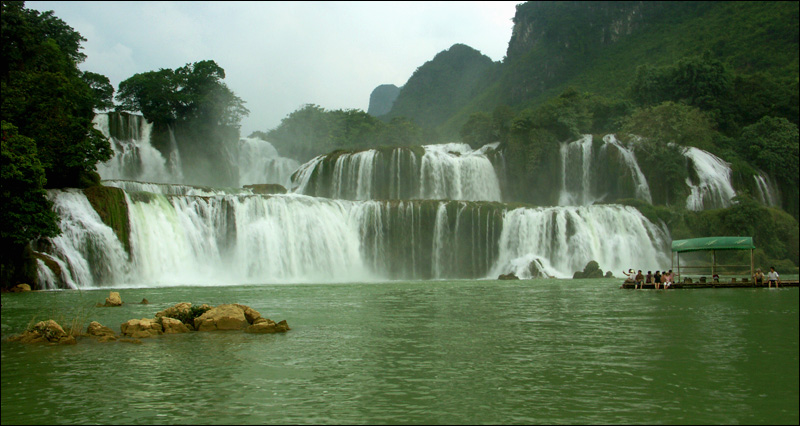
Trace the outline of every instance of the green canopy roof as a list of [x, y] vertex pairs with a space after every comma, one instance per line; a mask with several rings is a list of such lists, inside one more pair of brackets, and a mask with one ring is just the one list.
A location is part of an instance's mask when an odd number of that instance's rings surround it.
[[672, 252], [682, 252], [708, 250], [743, 250], [755, 248], [752, 241], [752, 237], [708, 237], [682, 240], [676, 240], [672, 242]]

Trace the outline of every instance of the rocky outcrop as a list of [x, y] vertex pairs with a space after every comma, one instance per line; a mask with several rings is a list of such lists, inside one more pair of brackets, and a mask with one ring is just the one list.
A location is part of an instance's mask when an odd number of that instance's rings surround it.
[[576, 271], [573, 276], [573, 279], [592, 278], [603, 278], [604, 276], [603, 271], [599, 268], [599, 264], [597, 262], [592, 260], [593, 261], [588, 262], [583, 271]]
[[[195, 330], [202, 331], [225, 330], [242, 330], [249, 333], [266, 334], [287, 332], [290, 328], [285, 320], [277, 323], [261, 316], [259, 312], [246, 305], [236, 304], [226, 304], [213, 307], [205, 304], [197, 306], [184, 302], [158, 312], [154, 318], [131, 319], [120, 325], [121, 335], [117, 336], [112, 329], [94, 321], [90, 323], [84, 335], [102, 342], [117, 341], [121, 342], [142, 343], [141, 339], [159, 335], [185, 333]], [[11, 337], [8, 341], [19, 341], [25, 343], [73, 344], [77, 342], [76, 338], [62, 328], [59, 324], [52, 320], [47, 320], [38, 323], [20, 335]]]
[[284, 332], [288, 331], [290, 329], [287, 322], [284, 320], [278, 323], [264, 318], [258, 318], [255, 323], [249, 326], [244, 331], [250, 333], [262, 334], [266, 334]]
[[121, 325], [121, 334], [135, 339], [138, 338], [140, 339], [163, 334], [163, 328], [161, 322], [155, 319], [149, 318], [144, 318], [140, 319], [131, 319]]
[[401, 90], [400, 88], [393, 84], [382, 84], [373, 90], [370, 96], [367, 113], [376, 117], [384, 115], [390, 112], [395, 101]]
[[23, 284], [18, 284], [10, 289], [9, 291], [12, 292], [27, 292], [31, 291], [31, 288], [29, 284], [21, 283]]
[[19, 335], [9, 338], [10, 341], [18, 341], [24, 343], [39, 343], [62, 344], [74, 344], [77, 342], [74, 336], [68, 334], [58, 323], [53, 320], [47, 320], [45, 321], [40, 321], [31, 328], [23, 333]]
[[194, 320], [194, 326], [196, 330], [201, 331], [226, 330], [241, 330], [248, 326], [248, 321], [245, 316], [244, 311], [240, 306], [233, 304], [227, 304], [218, 306], [206, 312]]
[[87, 335], [96, 339], [101, 342], [113, 341], [117, 339], [114, 331], [110, 328], [99, 323], [100, 322], [92, 321], [87, 328]]
[[255, 194], [267, 195], [276, 194], [283, 194], [287, 193], [287, 189], [283, 186], [279, 184], [254, 184], [250, 185], [244, 185], [243, 188], [251, 190]]
[[119, 293], [117, 292], [110, 292], [110, 294], [108, 298], [106, 298], [104, 306], [108, 307], [115, 306], [121, 306], [123, 302], [122, 301]]
[[189, 327], [180, 320], [174, 318], [166, 317], [161, 317], [160, 319], [164, 334], [173, 334], [186, 333], [192, 331]]
[[519, 280], [519, 279], [512, 271], [511, 273], [499, 275], [497, 279], [500, 280]]

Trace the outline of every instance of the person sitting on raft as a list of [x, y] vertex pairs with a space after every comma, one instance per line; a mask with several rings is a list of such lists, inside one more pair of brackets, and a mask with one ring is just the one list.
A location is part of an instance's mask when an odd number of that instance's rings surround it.
[[755, 285], [763, 285], [764, 279], [764, 275], [761, 270], [762, 269], [758, 268], [753, 276], [753, 280]]
[[635, 288], [642, 288], [643, 290], [644, 277], [641, 270], [637, 270], [639, 271], [635, 277]]
[[628, 272], [623, 271], [623, 274], [627, 277], [624, 282], [627, 283], [634, 283], [634, 270], [630, 268]]

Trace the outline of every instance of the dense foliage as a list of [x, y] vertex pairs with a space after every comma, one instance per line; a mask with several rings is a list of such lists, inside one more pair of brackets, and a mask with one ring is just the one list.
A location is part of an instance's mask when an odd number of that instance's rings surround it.
[[432, 131], [449, 117], [461, 109], [465, 103], [482, 91], [490, 84], [500, 65], [469, 46], [461, 44], [455, 44], [418, 68], [403, 87], [386, 117], [390, 119], [396, 117], [407, 117], [422, 128]]
[[328, 111], [316, 105], [308, 104], [293, 112], [283, 119], [278, 127], [267, 132], [256, 132], [252, 135], [270, 141], [281, 154], [302, 161], [306, 161], [315, 156], [341, 149], [356, 150], [382, 146], [397, 146], [420, 145], [425, 143], [425, 136], [420, 128], [404, 117], [397, 117], [386, 123], [360, 110], [340, 110]]
[[163, 69], [137, 74], [120, 83], [116, 98], [120, 105], [117, 109], [133, 112], [141, 112], [148, 121], [158, 124], [172, 124], [177, 121], [210, 123], [220, 126], [238, 127], [242, 118], [250, 112], [244, 106], [244, 101], [233, 93], [222, 81], [225, 77], [225, 71], [211, 59], [186, 65], [175, 70]]
[[239, 138], [240, 120], [249, 113], [244, 101], [232, 92], [223, 81], [225, 74], [224, 69], [211, 59], [184, 65], [174, 70], [164, 69], [137, 74], [121, 82], [116, 98], [119, 103], [117, 110], [141, 112], [145, 119], [154, 124], [153, 145], [169, 158], [175, 149], [179, 150], [183, 164], [182, 176], [190, 182], [203, 185], [219, 184], [225, 186], [238, 185], [238, 176], [229, 160], [234, 154]]
[[102, 86], [103, 77], [97, 74], [81, 72], [76, 65], [84, 59], [80, 45], [86, 39], [50, 12], [41, 13], [24, 8], [23, 2], [2, 2], [2, 49], [4, 61], [0, 78], [2, 86], [2, 119], [16, 126], [20, 134], [34, 140], [38, 148], [37, 154], [45, 171], [48, 187], [83, 186], [91, 184], [96, 163], [110, 159], [111, 151], [108, 141], [93, 126], [94, 108], [103, 97], [93, 90]]
[[16, 127], [9, 123], [2, 121], [2, 177], [0, 181], [0, 201], [2, 208], [0, 215], [0, 244], [6, 248], [13, 247], [20, 248], [33, 239], [42, 236], [54, 236], [58, 234], [57, 218], [43, 188], [45, 181], [45, 170], [38, 158], [36, 145], [33, 140], [19, 134]]
[[60, 232], [55, 214], [43, 188], [72, 187], [85, 187], [97, 184], [96, 164], [111, 157], [110, 143], [93, 127], [94, 108], [106, 107], [113, 91], [106, 77], [95, 73], [80, 71], [77, 66], [86, 57], [81, 51], [82, 36], [50, 12], [42, 13], [24, 8], [24, 3], [2, 1], [2, 61], [0, 70], [2, 133], [2, 228], [3, 264], [2, 281], [4, 285], [27, 279], [32, 273], [33, 264], [27, 246], [30, 241], [41, 236], [55, 236]]

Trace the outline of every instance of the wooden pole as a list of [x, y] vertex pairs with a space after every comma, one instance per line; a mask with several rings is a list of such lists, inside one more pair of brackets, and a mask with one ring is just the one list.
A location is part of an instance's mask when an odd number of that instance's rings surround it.
[[677, 260], [677, 269], [678, 281], [676, 282], [681, 282], [680, 263], [680, 256], [679, 252], [676, 252]]
[[716, 273], [716, 261], [715, 250], [712, 250], [712, 275], [711, 279], [713, 283], [714, 276]]
[[750, 264], [750, 279], [753, 279], [754, 275], [754, 252], [752, 248], [750, 250], [751, 255]]

